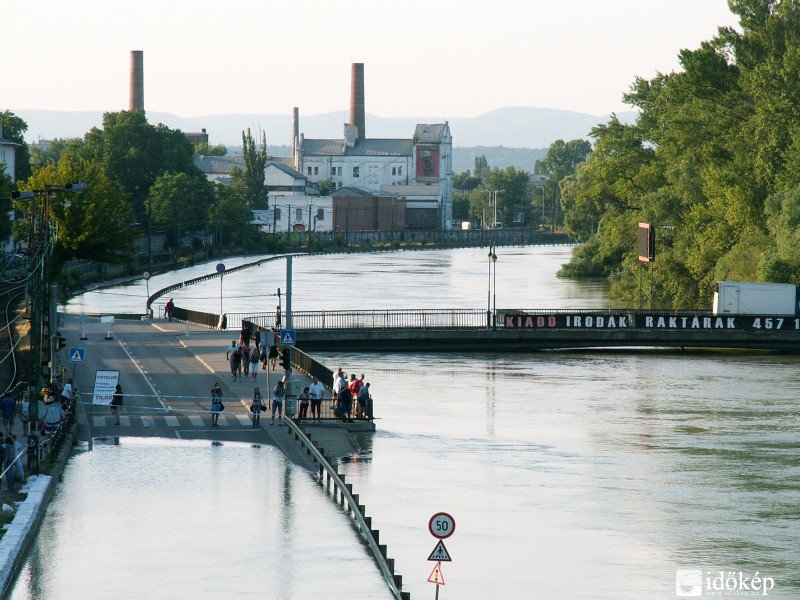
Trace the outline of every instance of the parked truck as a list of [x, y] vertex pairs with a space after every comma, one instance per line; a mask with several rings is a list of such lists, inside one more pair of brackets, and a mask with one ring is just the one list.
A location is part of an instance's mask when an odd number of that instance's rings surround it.
[[746, 314], [796, 316], [800, 315], [800, 287], [792, 284], [719, 281], [716, 285], [716, 289], [714, 293], [712, 311], [716, 315], [737, 315]]

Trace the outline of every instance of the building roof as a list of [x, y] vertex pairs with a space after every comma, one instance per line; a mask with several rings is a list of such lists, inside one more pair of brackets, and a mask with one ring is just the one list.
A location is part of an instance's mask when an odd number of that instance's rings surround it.
[[353, 147], [347, 147], [343, 139], [312, 139], [304, 138], [301, 143], [301, 150], [304, 157], [315, 156], [411, 156], [414, 142], [410, 139], [371, 139], [359, 140]]
[[374, 194], [356, 187], [349, 186], [345, 186], [335, 190], [332, 194], [333, 197], [374, 197]]
[[449, 125], [447, 122], [443, 124], [417, 124], [414, 135], [414, 140], [418, 143], [440, 143], [446, 137], [450, 136]]
[[299, 179], [306, 180], [306, 177], [301, 173], [295, 169], [288, 165], [282, 162], [268, 161], [265, 167], [273, 166], [281, 171], [294, 178]]
[[194, 163], [204, 174], [229, 174], [236, 167], [243, 169], [245, 168], [244, 158], [242, 155], [232, 156], [214, 156], [194, 155]]

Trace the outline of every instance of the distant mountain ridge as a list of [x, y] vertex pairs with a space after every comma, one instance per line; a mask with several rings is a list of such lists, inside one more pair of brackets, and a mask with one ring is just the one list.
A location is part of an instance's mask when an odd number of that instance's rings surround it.
[[[366, 114], [366, 134], [368, 138], [391, 139], [409, 139], [413, 134], [416, 124], [449, 122], [454, 147], [499, 146], [510, 148], [546, 148], [557, 139], [569, 140], [587, 137], [592, 128], [608, 121], [610, 115], [598, 116], [570, 111], [542, 108], [506, 107], [472, 118], [423, 117], [419, 118], [387, 118]], [[248, 128], [254, 132], [264, 130], [269, 145], [289, 145], [291, 141], [291, 115], [215, 115], [196, 117], [180, 117], [174, 114], [147, 111], [149, 121], [187, 132], [207, 131], [210, 143], [237, 146], [241, 145], [242, 132]], [[101, 127], [103, 113], [99, 111], [64, 111], [8, 109], [28, 123], [27, 141], [34, 142], [40, 139], [48, 139], [81, 137], [93, 127]], [[342, 111], [306, 116], [300, 111], [300, 132], [308, 138], [337, 139], [343, 137], [344, 123], [349, 119], [349, 111]], [[638, 113], [633, 111], [616, 114], [622, 122], [633, 122]]]

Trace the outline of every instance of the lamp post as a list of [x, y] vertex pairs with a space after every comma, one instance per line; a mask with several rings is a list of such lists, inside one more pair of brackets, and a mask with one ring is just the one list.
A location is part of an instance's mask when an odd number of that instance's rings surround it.
[[[496, 285], [496, 264], [497, 256], [496, 256], [494, 243], [491, 242], [488, 255], [488, 278], [487, 301], [487, 328], [495, 328], [495, 318], [492, 309], [492, 291], [493, 281], [492, 272], [494, 266], [494, 281]], [[496, 309], [496, 289], [495, 291], [495, 311]]]

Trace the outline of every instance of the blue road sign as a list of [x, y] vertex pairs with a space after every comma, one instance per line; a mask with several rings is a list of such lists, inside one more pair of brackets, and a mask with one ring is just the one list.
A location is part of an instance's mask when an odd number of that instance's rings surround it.
[[285, 346], [294, 346], [296, 343], [296, 330], [281, 329], [280, 332], [280, 345]]
[[84, 348], [70, 347], [69, 352], [69, 362], [74, 363], [78, 363], [82, 364], [84, 362], [85, 350]]

